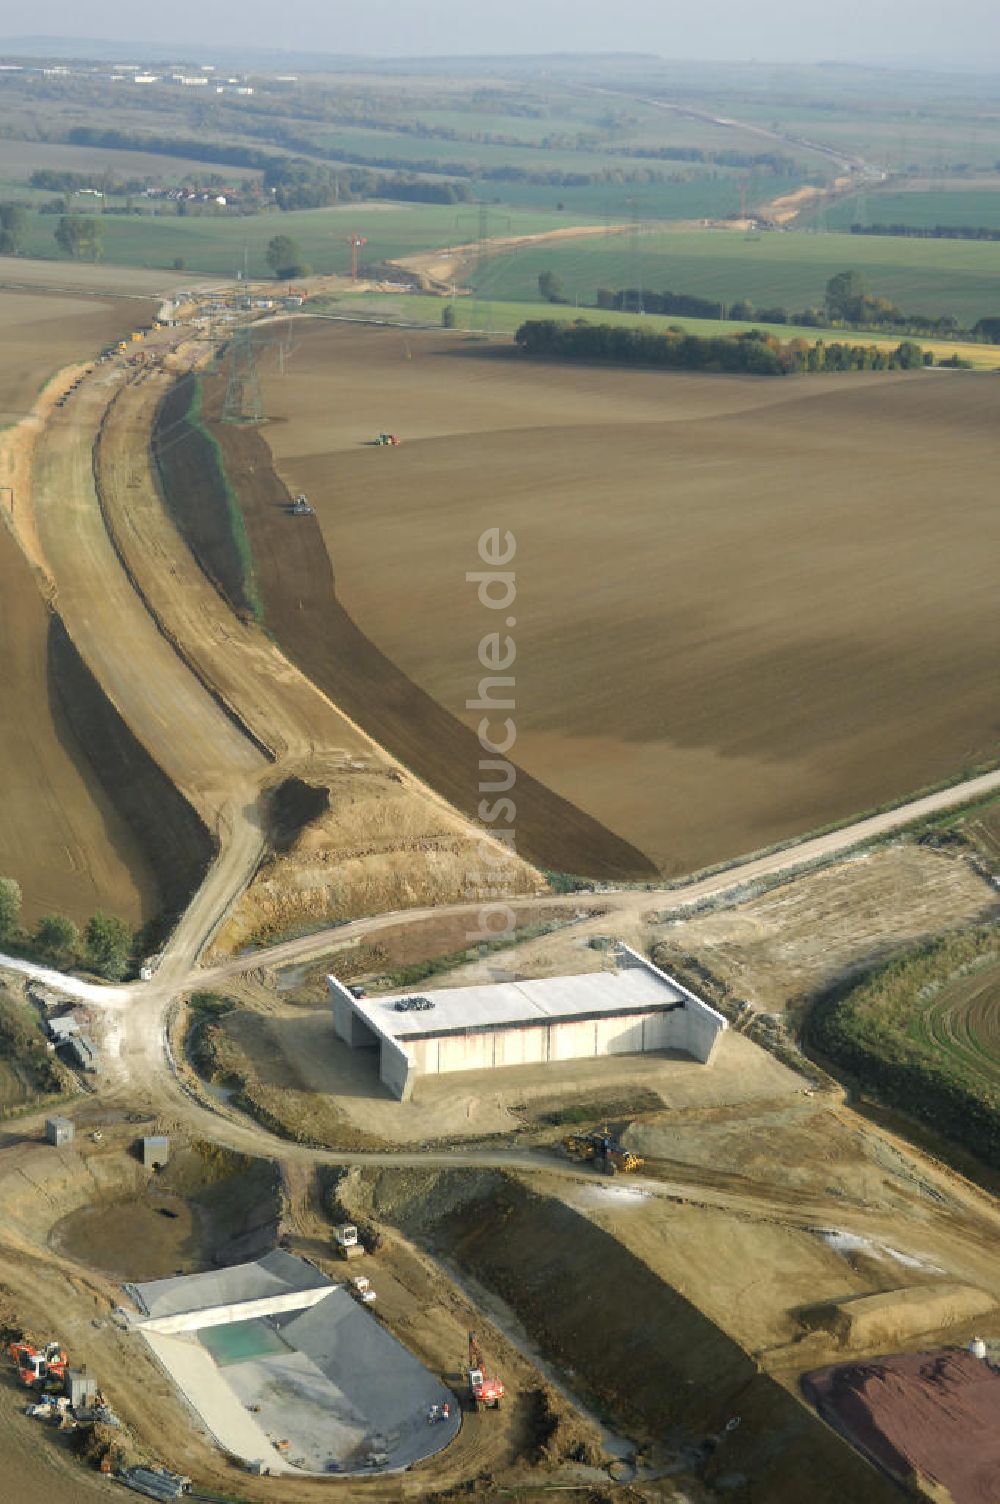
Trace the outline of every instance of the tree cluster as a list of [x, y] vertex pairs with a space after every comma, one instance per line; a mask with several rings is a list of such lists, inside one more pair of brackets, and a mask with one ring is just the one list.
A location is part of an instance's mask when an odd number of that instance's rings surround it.
[[76, 925], [66, 916], [54, 913], [43, 916], [32, 931], [23, 930], [20, 923], [22, 896], [19, 884], [11, 877], [0, 877], [0, 945], [27, 953], [45, 963], [65, 968], [82, 964], [110, 980], [122, 980], [129, 968], [133, 947], [133, 937], [127, 925], [118, 917], [99, 912], [89, 918], [82, 937]]
[[309, 275], [310, 269], [304, 260], [298, 242], [286, 235], [279, 235], [272, 238], [267, 245], [265, 256], [268, 265], [279, 280], [289, 281]]
[[7, 255], [18, 254], [23, 248], [24, 237], [26, 233], [28, 220], [26, 209], [20, 204], [10, 202], [0, 203], [0, 254]]
[[515, 333], [516, 344], [526, 355], [602, 362], [607, 364], [776, 376], [801, 372], [898, 369], [913, 369], [928, 364], [932, 358], [913, 342], [904, 341], [893, 351], [870, 346], [793, 340], [783, 346], [776, 338], [757, 329], [730, 335], [703, 337], [687, 334], [680, 329], [660, 333], [580, 320], [568, 323], [554, 320], [527, 321]]
[[64, 254], [73, 259], [98, 260], [103, 250], [103, 232], [99, 220], [88, 216], [70, 214], [61, 216], [53, 236], [59, 248]]

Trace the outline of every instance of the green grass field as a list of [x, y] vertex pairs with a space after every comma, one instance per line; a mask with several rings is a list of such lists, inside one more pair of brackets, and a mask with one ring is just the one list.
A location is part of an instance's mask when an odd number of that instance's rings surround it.
[[[313, 270], [323, 275], [350, 271], [349, 236], [355, 232], [368, 238], [361, 259], [377, 260], [444, 245], [472, 241], [477, 235], [477, 212], [475, 207], [365, 203], [285, 214], [276, 211], [245, 217], [227, 215], [102, 217], [105, 262], [146, 267], [171, 267], [178, 257], [187, 271], [232, 275], [242, 266], [245, 250], [250, 277], [270, 276], [264, 256], [269, 239], [279, 234], [293, 236]], [[530, 235], [575, 222], [573, 215], [509, 210], [493, 233]], [[52, 235], [59, 220], [54, 216], [32, 215], [25, 251], [30, 256], [54, 257], [58, 252]]]
[[876, 192], [842, 199], [825, 211], [826, 226], [831, 231], [849, 229], [853, 223], [904, 224], [919, 228], [947, 225], [984, 227], [1000, 230], [1000, 176], [994, 188], [946, 189], [922, 191]]
[[559, 274], [570, 297], [591, 303], [598, 287], [634, 287], [639, 277], [647, 290], [675, 290], [730, 302], [745, 296], [758, 306], [779, 305], [794, 310], [822, 303], [825, 284], [832, 275], [847, 268], [863, 272], [872, 291], [888, 297], [908, 311], [953, 315], [970, 326], [981, 316], [1000, 312], [1000, 252], [989, 242], [936, 241], [795, 232], [766, 234], [750, 240], [738, 232], [648, 229], [634, 245], [627, 234], [523, 248], [488, 260], [481, 273], [480, 290], [495, 300], [530, 301], [537, 298], [537, 277], [545, 269]]
[[888, 1101], [960, 1143], [994, 1166], [1000, 1163], [1000, 1052], [997, 1028], [1000, 978], [996, 925], [987, 925], [945, 936], [891, 962], [842, 994], [818, 1003], [808, 1021], [807, 1034], [823, 1053]]

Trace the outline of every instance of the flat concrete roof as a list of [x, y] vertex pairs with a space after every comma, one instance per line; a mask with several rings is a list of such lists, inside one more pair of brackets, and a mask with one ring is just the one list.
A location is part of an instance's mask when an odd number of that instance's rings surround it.
[[[377, 1033], [404, 1040], [545, 1024], [559, 1020], [595, 1018], [675, 1007], [684, 1003], [688, 995], [649, 965], [637, 964], [614, 970], [570, 976], [498, 983], [352, 1000], [353, 1008]], [[435, 1006], [425, 1010], [397, 1010], [395, 1004], [398, 999], [426, 997]]]
[[155, 1319], [288, 1294], [313, 1290], [326, 1286], [332, 1287], [332, 1282], [317, 1269], [303, 1260], [278, 1248], [257, 1261], [193, 1275], [172, 1277], [127, 1287], [149, 1317]]

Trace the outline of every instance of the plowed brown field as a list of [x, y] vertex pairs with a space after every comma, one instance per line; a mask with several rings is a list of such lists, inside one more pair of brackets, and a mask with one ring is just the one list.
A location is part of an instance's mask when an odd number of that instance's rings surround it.
[[[117, 340], [153, 315], [157, 304], [134, 298], [111, 300], [92, 295], [0, 290], [0, 331], [3, 341], [3, 361], [0, 367], [0, 427], [19, 420], [30, 410], [41, 386], [53, 372], [70, 363], [96, 355], [109, 342]], [[64, 274], [72, 279], [72, 267]]]
[[[499, 624], [467, 581], [481, 531], [495, 526], [516, 536], [516, 758], [525, 771], [673, 874], [772, 843], [906, 794], [996, 755], [995, 665], [1000, 639], [994, 592], [1000, 522], [989, 492], [1000, 390], [990, 376], [891, 372], [777, 381], [549, 366], [438, 334], [299, 323], [285, 377], [264, 363], [268, 442], [292, 491], [305, 491], [316, 508], [334, 570], [338, 600], [364, 635], [424, 692], [470, 727], [480, 715], [464, 709], [481, 675], [476, 645]], [[383, 428], [400, 433], [402, 448], [373, 448], [368, 441]], [[294, 574], [286, 584], [289, 608], [299, 608]]]

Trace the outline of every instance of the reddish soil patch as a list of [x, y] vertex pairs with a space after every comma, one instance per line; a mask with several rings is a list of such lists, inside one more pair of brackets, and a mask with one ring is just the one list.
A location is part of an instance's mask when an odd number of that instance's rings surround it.
[[996, 1504], [1000, 1499], [1000, 1373], [965, 1351], [909, 1354], [820, 1370], [803, 1378], [803, 1389], [825, 1419], [900, 1481], [916, 1473], [946, 1488], [955, 1504]]

